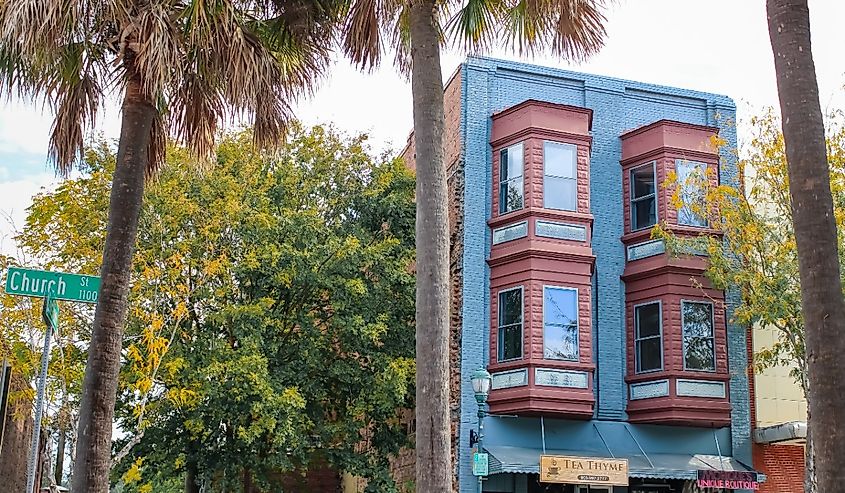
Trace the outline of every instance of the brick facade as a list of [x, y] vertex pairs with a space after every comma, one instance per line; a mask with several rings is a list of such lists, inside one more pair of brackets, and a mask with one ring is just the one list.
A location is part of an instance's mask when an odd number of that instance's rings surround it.
[[804, 493], [804, 485], [803, 485], [805, 469], [804, 447], [800, 445], [763, 445], [755, 444], [753, 448], [753, 462], [756, 469], [767, 476], [767, 480], [760, 485], [759, 493]]

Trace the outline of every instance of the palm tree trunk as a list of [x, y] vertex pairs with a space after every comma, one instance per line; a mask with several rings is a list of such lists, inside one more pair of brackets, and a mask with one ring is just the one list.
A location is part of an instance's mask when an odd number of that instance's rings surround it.
[[111, 437], [124, 324], [126, 318], [130, 273], [142, 202], [145, 176], [148, 165], [148, 150], [151, 132], [156, 110], [143, 94], [140, 76], [133, 70], [134, 62], [130, 55], [124, 62], [129, 65], [122, 112], [122, 119], [116, 166], [110, 197], [108, 227], [100, 275], [102, 279], [83, 384], [73, 478], [71, 491], [78, 493], [107, 493], [109, 488], [109, 472], [111, 460]]
[[452, 468], [449, 393], [449, 281], [448, 273], [449, 249], [447, 203], [447, 184], [444, 163], [443, 137], [444, 129], [444, 106], [439, 43], [440, 39], [436, 15], [436, 0], [413, 0], [409, 14], [411, 37], [413, 112], [416, 156], [416, 356], [416, 491], [442, 493], [452, 492]]
[[811, 50], [808, 0], [767, 0], [767, 14], [781, 109], [800, 276], [807, 356], [809, 424], [812, 436], [812, 450], [818, 491], [827, 492], [845, 491], [845, 417], [840, 401], [845, 392], [845, 366], [840, 362], [845, 349], [845, 313], [837, 251], [836, 223], [834, 219], [822, 113], [820, 107], [815, 68]]

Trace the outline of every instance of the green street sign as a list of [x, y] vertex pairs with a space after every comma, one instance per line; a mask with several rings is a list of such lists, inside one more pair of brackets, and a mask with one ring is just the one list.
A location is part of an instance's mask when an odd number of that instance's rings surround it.
[[58, 331], [59, 315], [59, 308], [57, 302], [51, 296], [47, 296], [44, 301], [42, 312], [42, 316], [43, 320], [48, 327], [54, 331]]
[[14, 267], [10, 267], [7, 272], [5, 288], [6, 293], [25, 296], [44, 298], [49, 293], [52, 300], [59, 300], [90, 303], [97, 303], [100, 286], [100, 277], [92, 276], [44, 271]]
[[489, 473], [489, 465], [488, 454], [486, 453], [475, 452], [473, 455], [473, 476], [487, 476]]

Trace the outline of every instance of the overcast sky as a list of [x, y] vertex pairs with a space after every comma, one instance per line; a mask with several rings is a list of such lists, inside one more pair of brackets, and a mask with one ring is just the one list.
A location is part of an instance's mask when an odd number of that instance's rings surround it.
[[[764, 0], [720, 0], [698, 1], [661, 0], [618, 0], [608, 15], [608, 43], [600, 54], [581, 65], [566, 64], [549, 57], [540, 57], [527, 61], [543, 65], [724, 94], [737, 101], [740, 118], [765, 106], [778, 106], [772, 56], [767, 30]], [[371, 136], [375, 150], [400, 149], [404, 144], [412, 123], [410, 86], [389, 66], [370, 74], [362, 74], [340, 59], [325, 79], [317, 93], [297, 105], [298, 116], [307, 123], [330, 123], [347, 132], [366, 132]], [[0, 102], [0, 252], [11, 253], [9, 217], [20, 227], [31, 196], [43, 187], [55, 186], [56, 180], [46, 161], [46, 144], [52, 115], [24, 102]], [[845, 55], [845, 30], [841, 27], [845, 14], [845, 0], [810, 0], [813, 48], [823, 107], [845, 107]], [[110, 138], [118, 134], [118, 114], [114, 106], [100, 117], [98, 131]], [[448, 77], [464, 58], [460, 52], [447, 52], [442, 59], [444, 77]], [[503, 50], [489, 54], [500, 58], [519, 59]]]

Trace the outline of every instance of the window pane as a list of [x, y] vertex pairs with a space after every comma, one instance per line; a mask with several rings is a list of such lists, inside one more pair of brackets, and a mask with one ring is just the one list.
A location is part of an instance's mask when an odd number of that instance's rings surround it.
[[499, 344], [498, 351], [499, 360], [508, 360], [522, 357], [522, 326], [520, 325], [502, 327], [499, 330]]
[[576, 165], [577, 147], [573, 145], [546, 141], [544, 144], [544, 167], [546, 176], [550, 176], [565, 177], [575, 179], [576, 175]]
[[654, 303], [647, 305], [636, 307], [636, 315], [637, 339], [642, 338], [660, 335], [660, 303]]
[[500, 180], [505, 181], [513, 178], [522, 176], [523, 172], [523, 148], [521, 143], [509, 147], [500, 151]]
[[519, 288], [499, 293], [499, 325], [502, 326], [516, 324], [521, 324], [522, 320], [522, 292]]
[[571, 289], [545, 288], [544, 293], [544, 323], [549, 324], [565, 325], [576, 324], [578, 320], [577, 313], [577, 292]]
[[571, 325], [563, 326], [546, 324], [544, 328], [544, 358], [549, 359], [578, 360], [578, 334], [577, 325]]
[[654, 167], [650, 163], [649, 165], [632, 170], [631, 174], [633, 198], [641, 197], [655, 193], [655, 186]]
[[544, 199], [544, 207], [552, 209], [568, 210], [572, 211], [576, 210], [576, 181], [572, 179], [546, 176], [544, 183], [544, 189], [543, 193]]
[[544, 288], [544, 358], [551, 359], [578, 360], [578, 314], [577, 291], [571, 289], [553, 288]]
[[678, 220], [679, 224], [700, 227], [704, 227], [708, 225], [706, 218], [700, 213], [706, 205], [704, 196], [705, 192], [706, 168], [704, 163], [681, 160], [676, 160], [676, 171], [681, 200], [684, 204], [678, 212]]
[[521, 209], [523, 206], [523, 181], [521, 177], [519, 177], [506, 182], [502, 182], [500, 189], [500, 213], [505, 213]]
[[661, 338], [656, 337], [637, 341], [637, 372], [642, 372], [658, 370], [662, 368], [661, 355]]
[[682, 307], [685, 365], [686, 369], [715, 371], [715, 353], [713, 333], [712, 305], [704, 303], [694, 303], [684, 302]]
[[636, 230], [650, 227], [656, 224], [656, 201], [654, 196], [651, 197], [640, 199], [635, 202], [632, 202], [632, 214], [633, 222], [632, 229]]

